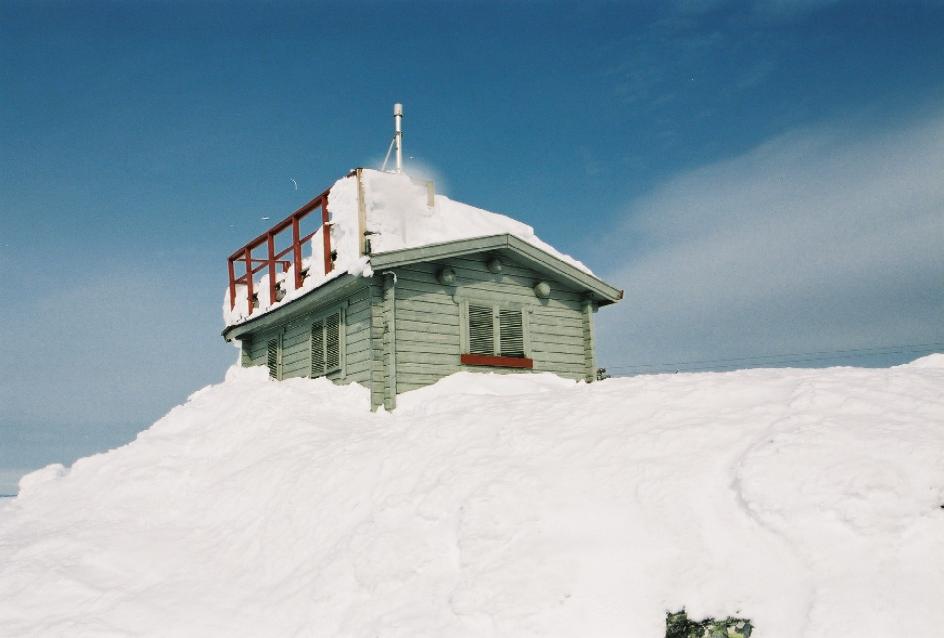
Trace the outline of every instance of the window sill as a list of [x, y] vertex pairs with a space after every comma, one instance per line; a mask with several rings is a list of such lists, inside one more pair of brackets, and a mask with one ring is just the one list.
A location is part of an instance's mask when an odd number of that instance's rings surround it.
[[517, 368], [524, 368], [529, 369], [533, 368], [533, 360], [529, 358], [471, 354], [460, 354], [460, 363], [466, 365]]
[[341, 366], [337, 366], [327, 370], [325, 372], [315, 375], [309, 374], [309, 378], [313, 379], [318, 378], [327, 377], [327, 376], [337, 372], [340, 372], [342, 368]]

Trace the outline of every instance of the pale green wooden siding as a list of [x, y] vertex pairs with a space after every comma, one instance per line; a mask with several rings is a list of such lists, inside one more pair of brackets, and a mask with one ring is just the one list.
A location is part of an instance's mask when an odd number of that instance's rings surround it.
[[240, 341], [240, 348], [241, 352], [240, 357], [240, 362], [241, 366], [246, 367], [252, 365], [252, 342], [251, 337], [248, 336]]
[[441, 266], [419, 263], [397, 269], [396, 300], [397, 384], [398, 393], [428, 385], [459, 370], [459, 353], [460, 333], [459, 306], [452, 296], [453, 288], [445, 286], [436, 281], [436, 273]]
[[249, 355], [249, 364], [254, 366], [259, 365], [265, 366], [267, 363], [268, 352], [267, 347], [270, 340], [279, 338], [280, 329], [276, 328], [272, 328], [253, 335], [248, 351]]
[[584, 362], [586, 373], [586, 380], [591, 382], [596, 379], [595, 337], [593, 326], [593, 313], [597, 311], [594, 303], [588, 301], [583, 304], [583, 312]]
[[570, 378], [578, 379], [585, 378], [587, 374], [584, 341], [584, 321], [579, 302], [573, 302], [573, 307], [566, 309], [543, 307], [535, 308], [529, 318], [529, 325], [535, 370], [552, 372]]
[[310, 366], [310, 348], [311, 316], [304, 316], [284, 326], [282, 341], [282, 369], [281, 378], [286, 379], [296, 377], [309, 376]]
[[397, 371], [396, 312], [395, 300], [396, 296], [395, 279], [391, 276], [384, 279], [383, 300], [381, 307], [383, 318], [382, 352], [383, 386], [384, 390], [383, 399], [383, 404], [386, 409], [393, 409], [396, 405], [397, 383]]
[[[384, 404], [385, 395], [384, 354], [383, 347], [384, 329], [385, 325], [383, 301], [383, 287], [376, 282], [369, 287], [370, 320], [369, 335], [369, 355], [370, 359], [369, 378], [369, 386], [371, 390], [371, 407], [376, 408]], [[378, 283], [381, 278], [377, 278]]]
[[[464, 300], [470, 303], [517, 304], [525, 310], [527, 354], [534, 360], [534, 372], [549, 371], [573, 379], [586, 378], [588, 373], [585, 339], [586, 332], [581, 293], [559, 288], [553, 281], [551, 299], [540, 300], [535, 297], [532, 286], [542, 278], [528, 268], [503, 260], [503, 271], [497, 275], [488, 271], [485, 256], [446, 259], [436, 263], [418, 263], [397, 268], [396, 301], [396, 391], [402, 392], [422, 387], [460, 370], [522, 373], [520, 369], [462, 366], [459, 362], [462, 324], [460, 303]], [[436, 275], [443, 266], [451, 267], [457, 274], [457, 286], [444, 286], [437, 281]]]
[[[367, 386], [370, 380], [370, 311], [369, 288], [366, 286], [350, 298], [346, 310], [346, 329], [344, 381], [349, 382], [357, 382]], [[335, 379], [337, 373], [328, 376]]]
[[[593, 353], [592, 306], [586, 302], [583, 295], [504, 257], [502, 273], [494, 274], [487, 269], [487, 255], [473, 255], [430, 263], [413, 263], [376, 275], [339, 305], [343, 308], [344, 330], [342, 369], [327, 375], [337, 382], [358, 382], [370, 388], [372, 406], [393, 409], [396, 404], [396, 394], [423, 387], [459, 370], [526, 374], [528, 370], [461, 365], [459, 361], [465, 339], [463, 315], [470, 303], [522, 310], [524, 354], [534, 360], [534, 372], [551, 372], [573, 379], [590, 379], [593, 375]], [[282, 346], [278, 378], [307, 377], [311, 371], [311, 322], [338, 306], [335, 302], [276, 327], [260, 330], [244, 343], [243, 365], [265, 365], [269, 339], [280, 339]], [[437, 273], [446, 265], [456, 271], [456, 286], [446, 286], [437, 282]], [[548, 281], [553, 289], [549, 299], [538, 299], [532, 290], [535, 282]]]
[[254, 335], [244, 350], [243, 365], [267, 365], [267, 342], [281, 336], [282, 349], [281, 353], [280, 378], [309, 377], [311, 369], [311, 327], [315, 319], [334, 309], [343, 308], [344, 321], [343, 364], [341, 368], [328, 374], [328, 378], [340, 382], [358, 382], [368, 386], [370, 379], [370, 309], [368, 287], [365, 281], [365, 286], [339, 305], [335, 303]]

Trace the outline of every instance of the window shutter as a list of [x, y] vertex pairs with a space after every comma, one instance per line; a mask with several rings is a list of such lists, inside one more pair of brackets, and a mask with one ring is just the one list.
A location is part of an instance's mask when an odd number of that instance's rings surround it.
[[494, 328], [492, 310], [491, 306], [482, 306], [470, 304], [468, 308], [469, 324], [469, 350], [471, 354], [494, 355]]
[[318, 321], [312, 324], [311, 333], [311, 368], [310, 375], [312, 378], [325, 375], [325, 356], [324, 321]]
[[272, 339], [267, 342], [267, 365], [270, 378], [278, 379], [278, 339]]
[[522, 310], [513, 310], [499, 309], [499, 326], [500, 346], [499, 351], [501, 356], [512, 357], [524, 357], [524, 345], [522, 315]]
[[340, 367], [340, 313], [328, 316], [325, 320], [325, 340], [326, 346], [325, 367], [325, 371], [330, 371]]

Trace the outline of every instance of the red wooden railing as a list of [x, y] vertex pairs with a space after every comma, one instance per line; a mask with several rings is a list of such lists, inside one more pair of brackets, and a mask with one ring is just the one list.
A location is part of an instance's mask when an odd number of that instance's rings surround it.
[[[294, 289], [300, 288], [306, 275], [303, 271], [303, 246], [323, 227], [324, 273], [328, 274], [333, 269], [328, 206], [328, 191], [325, 191], [262, 234], [233, 253], [228, 259], [230, 309], [235, 308], [238, 284], [245, 286], [248, 314], [252, 315], [254, 298], [257, 294], [254, 290], [254, 275], [260, 271], [267, 271], [270, 304], [277, 302], [277, 266], [282, 266], [282, 272], [288, 272], [289, 266], [294, 265]], [[320, 207], [321, 211], [320, 225], [312, 232], [300, 237], [302, 220]], [[276, 245], [282, 243], [289, 230], [292, 238], [288, 247], [276, 252]], [[265, 258], [253, 256], [253, 252], [265, 245]], [[242, 275], [237, 277], [237, 264], [241, 264]], [[290, 254], [290, 259], [282, 259]]]

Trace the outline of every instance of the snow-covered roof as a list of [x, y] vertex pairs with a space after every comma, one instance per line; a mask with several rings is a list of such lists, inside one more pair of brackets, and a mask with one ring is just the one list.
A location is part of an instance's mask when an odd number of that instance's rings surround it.
[[[231, 304], [229, 289], [223, 307], [225, 325], [233, 326], [277, 308], [345, 274], [372, 276], [371, 256], [407, 249], [466, 239], [507, 234], [518, 238], [551, 256], [591, 276], [593, 272], [580, 261], [560, 252], [539, 238], [532, 227], [509, 217], [454, 201], [441, 194], [430, 196], [426, 182], [415, 180], [408, 175], [361, 169], [341, 178], [326, 192], [330, 214], [330, 246], [336, 254], [333, 269], [326, 274], [319, 265], [324, 261], [323, 228], [310, 239], [310, 255], [303, 264], [308, 270], [302, 286], [297, 289], [291, 283], [294, 279], [294, 266], [276, 275], [286, 293], [280, 300], [270, 304], [267, 294], [258, 294], [258, 306], [250, 313], [244, 290], [237, 292], [235, 305]], [[370, 256], [362, 254], [364, 234], [370, 241]], [[263, 290], [261, 276], [255, 290]]]

